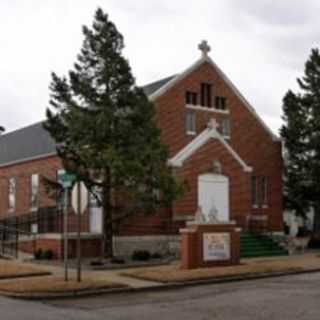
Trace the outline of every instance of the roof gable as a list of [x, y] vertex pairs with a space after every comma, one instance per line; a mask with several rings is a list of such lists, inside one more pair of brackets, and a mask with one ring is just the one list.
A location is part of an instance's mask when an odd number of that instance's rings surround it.
[[[0, 167], [3, 166], [47, 156], [56, 154], [56, 144], [47, 131], [42, 126], [43, 121], [32, 125], [0, 136]], [[233, 91], [243, 104], [252, 114], [274, 141], [280, 140], [268, 127], [259, 116], [254, 109], [230, 80], [208, 55], [201, 55], [203, 56], [182, 73], [180, 74], [164, 78], [155, 82], [148, 84], [142, 87], [146, 95], [153, 101], [164, 94], [178, 82], [183, 79], [199, 67], [204, 63], [208, 63], [212, 66], [225, 82], [228, 87]], [[185, 147], [192, 148], [192, 144]], [[227, 144], [227, 148], [231, 148], [229, 144]]]
[[217, 139], [227, 150], [243, 169], [244, 172], [251, 172], [252, 168], [245, 163], [245, 162], [236, 152], [214, 127], [208, 127], [173, 157], [169, 159], [168, 164], [173, 167], [179, 167], [183, 166], [184, 162], [189, 158], [202, 146], [211, 139]]
[[237, 88], [227, 76], [209, 56], [203, 56], [199, 59], [182, 73], [177, 75], [160, 87], [149, 96], [150, 100], [154, 101], [155, 100], [164, 94], [175, 85], [180, 81], [184, 79], [203, 64], [207, 63], [212, 66], [225, 83], [239, 99], [251, 114], [255, 117], [257, 121], [269, 135], [273, 141], [281, 141], [271, 130], [257, 113], [248, 101], [241, 93]]

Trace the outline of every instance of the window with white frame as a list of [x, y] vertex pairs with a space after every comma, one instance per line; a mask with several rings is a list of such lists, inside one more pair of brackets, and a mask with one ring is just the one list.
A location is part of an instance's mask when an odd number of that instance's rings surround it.
[[[64, 189], [62, 188], [58, 190], [57, 189], [56, 196], [56, 203], [59, 210], [62, 210], [64, 203], [64, 198], [65, 194], [64, 193]], [[61, 181], [59, 179], [61, 175], [65, 174], [65, 170], [63, 169], [58, 169], [56, 173], [56, 179], [59, 184], [61, 184]]]
[[15, 211], [16, 203], [16, 179], [14, 178], [10, 178], [8, 181], [8, 210], [11, 212]]
[[267, 177], [262, 177], [261, 180], [261, 198], [262, 206], [264, 206], [264, 207], [268, 205], [268, 181]]
[[258, 178], [256, 176], [252, 176], [251, 181], [252, 187], [251, 185], [252, 195], [252, 205], [253, 207], [257, 207], [258, 205]]
[[228, 118], [222, 118], [220, 121], [218, 129], [221, 134], [222, 135], [226, 137], [230, 137], [230, 119]]
[[189, 105], [197, 105], [198, 103], [198, 94], [195, 92], [187, 91], [186, 94], [185, 98], [186, 100], [186, 104]]
[[226, 103], [226, 99], [225, 97], [217, 96], [215, 98], [215, 108], [219, 110], [226, 110], [227, 108]]
[[196, 134], [196, 113], [193, 111], [187, 111], [186, 113], [185, 122], [185, 126], [186, 134], [192, 134], [192, 135]]
[[31, 200], [30, 198], [31, 204], [31, 208], [32, 210], [36, 210], [38, 209], [39, 201], [39, 175], [37, 174], [33, 174], [31, 177]]
[[200, 88], [201, 92], [200, 99], [201, 100], [200, 102], [201, 106], [208, 107], [212, 107], [212, 85], [208, 83], [201, 83], [201, 87]]

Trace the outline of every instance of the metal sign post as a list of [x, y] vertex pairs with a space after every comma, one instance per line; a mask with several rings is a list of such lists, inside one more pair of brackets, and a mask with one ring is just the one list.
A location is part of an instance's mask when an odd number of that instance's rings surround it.
[[64, 281], [68, 281], [68, 192], [69, 192], [68, 188], [65, 188], [64, 190], [65, 194], [64, 213], [64, 261], [65, 277]]
[[72, 206], [77, 215], [77, 249], [77, 281], [81, 283], [81, 215], [85, 210], [87, 206], [88, 202], [88, 195], [87, 190], [84, 184], [84, 183], [81, 182], [76, 184], [73, 188], [72, 193]]
[[81, 186], [79, 182], [77, 185], [77, 213], [78, 217], [77, 222], [78, 220], [77, 245], [77, 281], [80, 282], [81, 282], [81, 220], [80, 213], [81, 207], [80, 209], [81, 203]]
[[58, 181], [61, 182], [64, 189], [65, 196], [64, 201], [64, 238], [63, 236], [64, 242], [64, 261], [65, 277], [65, 281], [68, 281], [68, 229], [68, 218], [69, 198], [69, 189], [72, 185], [73, 181], [76, 179], [75, 175], [65, 173], [62, 174], [58, 176]]

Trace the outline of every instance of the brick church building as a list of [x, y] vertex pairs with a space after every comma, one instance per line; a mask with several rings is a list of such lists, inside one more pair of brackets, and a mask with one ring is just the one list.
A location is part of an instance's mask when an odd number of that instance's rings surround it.
[[[281, 142], [271, 131], [248, 102], [209, 56], [210, 48], [204, 40], [199, 46], [201, 58], [181, 73], [152, 83], [143, 87], [146, 94], [156, 107], [158, 125], [161, 129], [162, 140], [169, 148], [169, 164], [175, 174], [187, 182], [188, 188], [183, 198], [173, 203], [171, 208], [167, 210], [163, 209], [151, 216], [137, 216], [127, 221], [121, 228], [115, 240], [116, 250], [124, 254], [139, 246], [159, 250], [174, 247], [179, 228], [192, 219], [199, 206], [205, 216], [215, 209], [220, 221], [234, 220], [241, 227], [246, 230], [261, 228], [266, 231], [281, 232], [283, 225], [282, 196], [282, 165]], [[0, 224], [7, 226], [14, 224], [27, 233], [21, 240], [21, 245], [28, 251], [28, 232], [37, 233], [37, 247], [52, 249], [57, 257], [62, 255], [62, 220], [58, 202], [49, 197], [42, 182], [41, 177], [56, 179], [59, 171], [63, 170], [60, 160], [57, 156], [54, 142], [43, 128], [41, 122], [0, 136]], [[102, 225], [102, 212], [90, 195], [89, 208], [82, 217], [83, 249], [86, 254], [99, 255]], [[71, 236], [75, 229], [75, 216], [71, 211], [69, 220]], [[74, 244], [71, 239], [70, 245], [73, 249]]]

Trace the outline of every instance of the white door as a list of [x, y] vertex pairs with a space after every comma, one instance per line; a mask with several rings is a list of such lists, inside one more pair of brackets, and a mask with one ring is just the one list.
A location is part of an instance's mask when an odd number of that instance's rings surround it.
[[103, 230], [103, 219], [102, 208], [98, 206], [97, 200], [91, 193], [89, 196], [89, 232], [93, 233], [97, 233], [101, 234]]
[[200, 206], [205, 216], [208, 217], [209, 213], [214, 210], [218, 213], [218, 221], [229, 221], [229, 182], [228, 177], [222, 175], [216, 174], [205, 174], [198, 177], [198, 206]]
[[90, 208], [89, 212], [89, 231], [92, 233], [102, 233], [102, 208], [97, 208]]

